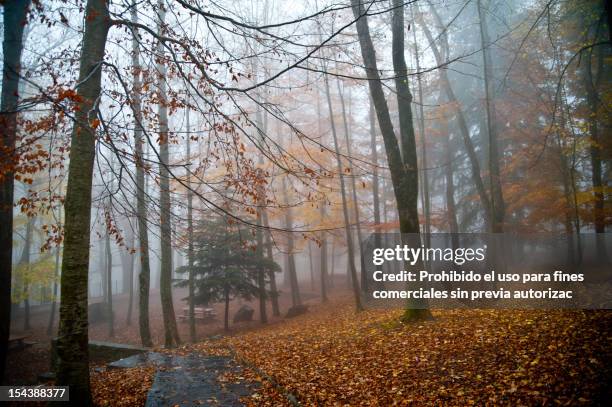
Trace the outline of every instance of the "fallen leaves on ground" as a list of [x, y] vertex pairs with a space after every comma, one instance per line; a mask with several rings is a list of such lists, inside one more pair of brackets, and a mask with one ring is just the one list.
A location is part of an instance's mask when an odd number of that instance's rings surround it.
[[[610, 396], [607, 386], [612, 368], [612, 311], [448, 310], [434, 312], [435, 320], [405, 325], [397, 322], [401, 311], [379, 310], [355, 313], [350, 302], [346, 300], [315, 308], [311, 313], [282, 324], [247, 333], [194, 345], [193, 349], [206, 353], [219, 352], [226, 346], [233, 350], [238, 359], [256, 368], [258, 372], [250, 371], [264, 386], [247, 401], [252, 405], [270, 405], [287, 404], [287, 400], [278, 389], [283, 388], [295, 395], [303, 405], [430, 405], [435, 403], [449, 405], [543, 405], [554, 404], [589, 405], [601, 403]], [[266, 378], [274, 380], [280, 386], [272, 386]]]
[[155, 368], [150, 366], [140, 367], [121, 369], [107, 369], [100, 371], [92, 370], [90, 379], [92, 395], [95, 405], [101, 407], [109, 406], [116, 407], [139, 407], [144, 405], [150, 388], [154, 379]]
[[[612, 371], [612, 312], [571, 310], [448, 310], [434, 311], [435, 320], [409, 324], [398, 323], [401, 310], [372, 310], [356, 314], [350, 300], [345, 298], [323, 305], [313, 306], [309, 314], [257, 330], [164, 351], [179, 354], [188, 354], [195, 351], [208, 355], [234, 356], [244, 369], [241, 373], [224, 373], [217, 378], [221, 387], [242, 380], [261, 383], [243, 402], [250, 406], [290, 406], [287, 394], [295, 395], [302, 405], [366, 405], [370, 406], [411, 405], [602, 405], [612, 397], [608, 385]], [[96, 405], [129, 406], [143, 405], [153, 377], [154, 369], [147, 367], [92, 373], [92, 388]]]

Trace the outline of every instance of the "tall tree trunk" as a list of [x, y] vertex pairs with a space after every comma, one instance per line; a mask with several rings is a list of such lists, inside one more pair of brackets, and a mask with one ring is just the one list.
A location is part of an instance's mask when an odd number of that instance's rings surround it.
[[[443, 143], [445, 167], [444, 171], [445, 179], [445, 199], [447, 220], [453, 248], [459, 247], [458, 235], [459, 231], [455, 198], [453, 156], [451, 145], [451, 134], [449, 130], [449, 119], [445, 114], [440, 121], [441, 128], [441, 132], [444, 136]], [[449, 51], [448, 35], [444, 24], [432, 3], [428, 0], [428, 4], [437, 24], [442, 31], [440, 48], [435, 48], [436, 57], [436, 61], [448, 61]], [[438, 99], [439, 106], [449, 102], [448, 98], [448, 94], [453, 92], [445, 72], [444, 80], [440, 79], [440, 93]], [[432, 40], [428, 27], [424, 27], [428, 41], [431, 47], [435, 46]], [[461, 113], [457, 101], [451, 101], [460, 115]], [[446, 91], [450, 88], [450, 92]]]
[[287, 207], [285, 211], [285, 226], [288, 231], [287, 236], [287, 278], [288, 276], [291, 291], [292, 303], [293, 307], [301, 305], [301, 297], [300, 293], [294, 254], [295, 247], [293, 234], [290, 232], [293, 228], [293, 221], [292, 210], [289, 205], [288, 193], [285, 176], [282, 180], [282, 185], [284, 196], [284, 202]]
[[10, 334], [11, 305], [12, 263], [13, 216], [14, 186], [14, 166], [17, 123], [17, 117], [19, 78], [21, 66], [21, 55], [23, 47], [23, 34], [27, 13], [31, 0], [8, 0], [3, 3], [4, 20], [3, 43], [3, 71], [0, 110], [0, 164], [2, 171], [0, 178], [0, 248], [0, 308], [0, 384], [5, 380], [5, 374], [6, 357], [8, 350], [8, 341]]
[[195, 284], [194, 259], [193, 214], [193, 194], [191, 180], [191, 138], [190, 111], [189, 106], [186, 110], [186, 125], [187, 129], [186, 140], [187, 170], [187, 228], [188, 250], [187, 254], [188, 260], [188, 291], [189, 323], [190, 339], [192, 343], [197, 341], [195, 314]]
[[[396, 189], [396, 198], [400, 220], [400, 232], [404, 234], [409, 233], [413, 235], [410, 240], [414, 239], [413, 245], [421, 243], [416, 237], [420, 232], [417, 203], [419, 187], [418, 176], [418, 164], [416, 142], [413, 120], [412, 105], [413, 98], [408, 83], [408, 71], [405, 59], [404, 28], [405, 17], [404, 12], [404, 5], [402, 0], [393, 0], [394, 9], [392, 13], [392, 57], [395, 76], [395, 84], [399, 118], [399, 130], [404, 173], [403, 180], [403, 188]], [[428, 319], [432, 318], [427, 300], [409, 300], [401, 320], [406, 322], [414, 320]], [[401, 190], [401, 194], [397, 193]]]
[[[382, 236], [380, 228], [381, 220], [380, 199], [380, 195], [378, 167], [378, 159], [376, 129], [376, 116], [374, 105], [370, 95], [369, 99], [370, 144], [371, 154], [371, 161], [373, 165], [372, 180], [373, 209], [374, 223], [375, 225], [373, 230], [374, 236], [374, 248], [383, 248]], [[382, 287], [383, 283], [378, 283], [377, 286]], [[383, 195], [384, 193], [384, 185], [383, 187]]]
[[347, 148], [347, 153], [349, 165], [349, 169], [351, 176], [352, 195], [354, 204], [355, 220], [358, 241], [360, 264], [361, 288], [364, 292], [367, 291], [367, 277], [365, 271], [365, 259], [363, 245], [363, 239], [361, 229], [361, 225], [359, 207], [359, 203], [357, 195], [357, 187], [353, 164], [352, 163], [352, 157], [350, 133], [346, 111], [344, 98], [342, 90], [340, 86], [340, 80], [337, 81], [338, 92], [340, 97], [345, 137], [345, 141]]
[[[599, 102], [600, 98], [597, 92], [603, 73], [604, 66], [603, 64], [604, 54], [601, 45], [586, 55], [585, 60], [585, 65], [583, 69], [583, 79], [586, 90], [586, 97], [589, 110], [588, 130], [591, 139], [590, 148], [591, 172], [591, 178], [594, 200], [594, 221], [595, 233], [600, 234], [605, 233], [604, 193], [603, 194], [601, 147], [602, 143], [599, 133]], [[597, 245], [599, 254], [605, 254], [605, 249], [601, 236], [597, 236]], [[594, 52], [597, 59], [597, 71], [595, 77], [593, 74], [592, 53]]]
[[375, 247], [381, 247], [381, 241], [380, 232], [377, 228], [381, 223], [380, 199], [378, 165], [377, 139], [376, 134], [376, 123], [374, 105], [370, 96], [369, 99], [369, 114], [371, 161], [373, 165], [372, 180], [373, 208], [374, 221], [375, 227], [374, 231], [375, 235]]
[[337, 169], [340, 181], [342, 204], [346, 238], [348, 251], [348, 274], [351, 279], [352, 287], [355, 300], [355, 304], [357, 311], [363, 310], [361, 299], [361, 295], [357, 273], [355, 264], [353, 238], [350, 226], [350, 220], [349, 216], [345, 182], [344, 177], [344, 170], [341, 159], [337, 134], [335, 126], [333, 110], [327, 74], [324, 76], [325, 88], [331, 126], [337, 164]]
[[75, 115], [76, 119], [71, 136], [71, 146], [65, 209], [64, 248], [62, 262], [60, 320], [57, 348], [57, 385], [70, 386], [71, 404], [83, 406], [92, 405], [89, 382], [88, 325], [88, 276], [93, 165], [95, 158], [95, 132], [90, 123], [96, 116], [96, 104], [101, 92], [101, 69], [109, 26], [109, 14], [106, 0], [88, 0], [86, 7], [85, 24], [85, 31], [82, 43], [77, 93], [79, 98]]
[[[124, 278], [125, 284], [127, 284], [127, 290], [129, 302], [128, 303], [128, 308], [126, 318], [126, 324], [130, 327], [132, 320], [134, 297], [134, 256], [130, 253], [124, 250], [121, 256], [122, 265], [124, 272], [124, 277], [126, 274], [128, 278]], [[135, 243], [134, 232], [130, 229], [128, 229], [127, 244], [129, 248], [133, 248]], [[124, 291], [126, 290], [126, 286], [124, 284]]]
[[[100, 277], [100, 284], [102, 301], [105, 302], [107, 298], [107, 290], [108, 286], [106, 280], [107, 280], [106, 275], [106, 260], [105, 244], [99, 244], [98, 249], [98, 257], [97, 255], [98, 261], [97, 270]], [[102, 243], [102, 239], [100, 239], [100, 243]], [[100, 232], [104, 234], [104, 231]]]
[[[274, 270], [270, 270], [269, 274], [270, 284], [270, 293], [272, 305], [272, 311], [274, 316], [280, 316], [280, 309], [278, 299], [278, 295], [279, 295], [277, 287], [275, 272]], [[267, 211], [263, 210], [262, 215], [264, 228], [268, 229], [267, 230], [265, 236], [265, 243], [267, 254], [268, 259], [274, 260], [272, 248], [271, 233], [269, 229], [269, 222], [268, 218]]]
[[[484, 214], [485, 230], [490, 231], [492, 230], [493, 221], [489, 196], [482, 178], [480, 166], [475, 148], [470, 137], [470, 134], [465, 117], [447, 75], [446, 70], [442, 69], [439, 72], [441, 84], [446, 94], [447, 101], [454, 107], [455, 112], [455, 116], [463, 142], [470, 164], [471, 176], [479, 195]], [[441, 65], [445, 62], [434, 40], [433, 35], [426, 24], [419, 15], [416, 20], [421, 26], [436, 60], [436, 64]], [[434, 10], [432, 6], [430, 9]]]
[[[391, 119], [378, 71], [374, 47], [370, 34], [365, 10], [362, 3], [357, 0], [351, 0], [353, 14], [357, 20], [356, 25], [370, 91], [375, 108], [384, 143], [399, 215], [400, 229], [403, 233], [414, 233], [419, 231], [418, 218], [416, 212], [416, 199], [419, 190], [414, 188], [418, 183], [416, 167], [405, 168]], [[405, 74], [400, 72], [398, 80], [400, 84], [399, 92], [405, 92], [408, 83], [402, 85], [401, 81], [406, 79]], [[406, 116], [400, 114], [405, 128], [409, 127]], [[403, 34], [403, 6], [401, 10], [400, 22]], [[402, 139], [402, 146], [408, 150], [409, 142]], [[398, 45], [394, 44], [394, 54], [403, 53], [403, 49], [397, 52]], [[403, 105], [411, 100], [405, 101], [403, 93], [400, 99]], [[408, 172], [414, 173], [409, 176]]]
[[[275, 270], [269, 270], [270, 292], [272, 307], [272, 314], [277, 317], [281, 315], [280, 310], [278, 296], [279, 298], [279, 292], [277, 286]], [[272, 235], [269, 226], [269, 222], [268, 213], [265, 207], [262, 210], [262, 219], [263, 225], [266, 230], [266, 232], [264, 236], [266, 249], [266, 255], [269, 260], [274, 261], [272, 241]], [[263, 113], [263, 132], [262, 137], [267, 133], [268, 125], [268, 117], [265, 111]]]
[[128, 270], [127, 274], [130, 276], [130, 280], [128, 282], [128, 286], [127, 290], [128, 296], [128, 308], [126, 318], [126, 324], [130, 327], [132, 321], [134, 298], [134, 258], [131, 254], [127, 254], [127, 259], [128, 263], [127, 264]]
[[392, 16], [392, 54], [399, 118], [401, 156], [403, 160], [404, 178], [403, 200], [401, 206], [398, 198], [398, 210], [400, 217], [400, 223], [406, 223], [406, 227], [401, 229], [402, 233], [419, 233], [419, 228], [417, 204], [418, 190], [418, 171], [416, 142], [413, 121], [413, 115], [411, 106], [413, 99], [408, 83], [408, 71], [404, 54], [405, 50], [404, 41], [404, 10], [403, 3], [398, 0], [394, 0], [394, 8]]
[[113, 260], [110, 242], [110, 236], [107, 230], [105, 237], [105, 252], [106, 282], [105, 280], [107, 297], [106, 298], [106, 304], [108, 323], [108, 333], [109, 337], [114, 337], [114, 324], [113, 301], [112, 273], [113, 263], [112, 265]]
[[[424, 227], [425, 237], [425, 245], [429, 248], [431, 240], [431, 226], [430, 203], [429, 183], [427, 165], [427, 152], [425, 134], [425, 125], [423, 101], [423, 93], [422, 78], [420, 74], [417, 75], [418, 93], [419, 125], [419, 130], [421, 141], [421, 158], [422, 168], [421, 172], [422, 176], [422, 204], [425, 223]], [[420, 72], [420, 61], [418, 44], [416, 36], [416, 30], [413, 28], [414, 48], [417, 73]]]
[[[114, 335], [114, 323], [113, 300], [112, 272], [113, 268], [113, 260], [109, 230], [110, 224], [107, 224], [107, 229], [105, 235], [105, 265], [106, 289], [107, 298], [106, 296], [108, 330], [108, 334], [111, 339]], [[110, 165], [109, 173], [111, 178], [109, 182], [108, 190], [113, 192], [114, 184], [114, 152], [111, 152]], [[112, 213], [113, 203], [112, 195], [109, 195], [108, 202], [108, 217], [110, 218]]]
[[[327, 234], [324, 230], [319, 233], [319, 242], [320, 246], [319, 256], [320, 264], [319, 268], [320, 274], [320, 279], [321, 299], [323, 303], [328, 302], [328, 281]], [[317, 127], [318, 133], [322, 138], [321, 119], [321, 115], [320, 94], [317, 90]], [[319, 203], [319, 212], [321, 227], [324, 223], [326, 218], [326, 199], [324, 196]], [[323, 171], [323, 165], [319, 168]]]
[[387, 202], [387, 188], [388, 190], [387, 182], [385, 177], [383, 177], [382, 180], [381, 184], [382, 194], [381, 192], [382, 200], [382, 211], [383, 209], [382, 217], [383, 223], [387, 224], [389, 220]]
[[[451, 145], [451, 136], [449, 130], [448, 121], [448, 117], [443, 117], [441, 121], [441, 128], [443, 136], [444, 161], [445, 163], [445, 196], [447, 216], [447, 220], [449, 227], [449, 231], [453, 236], [454, 240], [459, 231], [456, 212], [454, 184], [453, 157]], [[453, 240], [453, 248], [459, 247], [454, 243], [459, 243]], [[440, 103], [442, 103], [442, 98], [440, 98]]]
[[[149, 324], [149, 306], [150, 272], [149, 247], [147, 217], [147, 205], [145, 200], [146, 192], [143, 147], [144, 140], [143, 135], [141, 104], [141, 73], [138, 31], [132, 27], [132, 74], [133, 78], [132, 101], [132, 108], [134, 116], [134, 137], [135, 153], [137, 214], [140, 269], [138, 278], [139, 286], [139, 330], [142, 346], [147, 347], [153, 347]], [[131, 21], [135, 23], [138, 21], [136, 0], [134, 0], [131, 9]]]
[[[53, 286], [51, 307], [47, 329], [47, 335], [52, 337], [55, 321], [55, 317], [57, 305], [58, 283], [59, 274], [60, 270], [60, 265], [61, 245], [57, 244], [55, 251], [55, 258], [54, 273]], [[56, 215], [55, 211], [52, 212], [55, 222], [61, 229], [62, 217], [62, 210], [61, 207], [59, 207]], [[57, 189], [61, 194], [63, 186], [62, 180], [60, 180]]]
[[[404, 55], [404, 7], [401, 0], [393, 0], [392, 33], [392, 50], [398, 106], [399, 106], [401, 151], [395, 133], [379, 75], [373, 43], [371, 38], [363, 4], [357, 0], [351, 0], [353, 14], [357, 20], [356, 25], [362, 56], [364, 63], [370, 91], [377, 115], [379, 125], [383, 138], [395, 196], [399, 218], [400, 230], [401, 234], [419, 234], [419, 227], [417, 207], [418, 189], [418, 172], [416, 156], [416, 146], [412, 121], [411, 103], [412, 99], [408, 86], [406, 65]], [[431, 318], [431, 314], [424, 301], [417, 304], [409, 304], [402, 318], [404, 321]]]
[[[289, 257], [290, 259], [289, 253], [286, 253], [283, 260], [284, 262], [284, 266], [282, 271], [283, 277], [283, 283], [282, 283], [284, 288], [290, 288], [290, 276]], [[287, 220], [287, 216], [285, 213], [285, 225], [289, 224], [288, 223]], [[289, 239], [289, 237], [286, 238]]]
[[[574, 228], [573, 230], [574, 225], [572, 217], [573, 211], [572, 189], [570, 186], [570, 181], [571, 177], [569, 173], [571, 171], [569, 168], [566, 157], [563, 153], [563, 147], [561, 132], [556, 132], [557, 147], [556, 152], [558, 156], [560, 167], [561, 182], [562, 182], [565, 201], [565, 221], [564, 223], [565, 231], [568, 237], [567, 247], [568, 249], [568, 262], [573, 270], [577, 265], [575, 255]], [[560, 113], [562, 126], [564, 127], [563, 112], [563, 107]]]
[[[268, 212], [265, 207], [261, 207], [261, 220], [266, 232], [264, 236], [266, 251], [266, 255], [269, 260], [274, 261], [273, 253], [271, 232], [269, 228]], [[271, 269], [268, 276], [270, 283], [270, 294], [272, 306], [272, 312], [274, 316], [280, 316], [280, 310], [278, 298], [279, 294], [277, 286], [275, 271]], [[263, 136], [266, 134], [268, 125], [267, 114], [264, 113], [262, 122], [263, 130], [261, 136], [263, 142]], [[260, 156], [260, 165], [262, 162], [264, 157]], [[265, 194], [264, 196], [264, 205], [265, 205]]]
[[[262, 227], [264, 219], [264, 214], [266, 203], [266, 195], [264, 187], [265, 173], [263, 169], [264, 159], [261, 151], [264, 147], [264, 139], [266, 130], [261, 107], [257, 105], [256, 116], [256, 129], [259, 134], [258, 140], [260, 144], [259, 148], [257, 173], [260, 178], [260, 182], [257, 187], [257, 226], [256, 234], [257, 246], [256, 250], [259, 257], [263, 258], [263, 250], [264, 240]], [[263, 325], [268, 322], [266, 304], [266, 280], [265, 276], [266, 272], [264, 268], [260, 267], [257, 271], [257, 278], [259, 302], [260, 321]], [[251, 69], [254, 73], [254, 81], [257, 82], [258, 72], [257, 64], [254, 62]], [[255, 101], [260, 104], [260, 98], [257, 92]]]
[[[320, 232], [320, 251], [319, 255], [320, 265], [320, 277], [321, 299], [324, 303], [328, 301], [328, 273], [327, 244], [327, 240], [325, 232]], [[321, 217], [323, 218], [325, 215], [323, 210]], [[324, 203], [320, 205], [323, 207]]]
[[[263, 247], [264, 243], [262, 225], [263, 227], [263, 209], [262, 205], [265, 205], [265, 193], [263, 184], [259, 184], [257, 188], [258, 201], [257, 216], [257, 223], [258, 227], [256, 232], [257, 246], [256, 250], [259, 258], [263, 258]], [[266, 284], [265, 275], [266, 273], [264, 268], [261, 266], [257, 272], [257, 277], [259, 301], [260, 321], [263, 324], [268, 323], [266, 305]], [[258, 169], [260, 176], [263, 177], [263, 169]]]
[[52, 336], [54, 324], [55, 324], [55, 318], [57, 303], [58, 284], [57, 280], [59, 276], [60, 262], [60, 253], [61, 249], [59, 244], [55, 249], [55, 261], [54, 274], [53, 291], [52, 298], [51, 307], [47, 329], [47, 335]]
[[[32, 243], [35, 218], [33, 217], [28, 217], [26, 224], [26, 230], [24, 240], [24, 246], [18, 264], [22, 267], [29, 269], [31, 261], [31, 255], [30, 257]], [[31, 329], [30, 322], [29, 286], [29, 284], [27, 276], [23, 280], [22, 290], [24, 299], [24, 324], [23, 329], [27, 330]], [[26, 274], [29, 272], [26, 269]]]
[[505, 210], [501, 182], [498, 138], [496, 126], [496, 116], [494, 98], [495, 92], [492, 74], [492, 62], [490, 52], [490, 43], [486, 18], [482, 7], [481, 0], [477, 0], [482, 53], [483, 55], [483, 63], [485, 94], [485, 109], [486, 113], [489, 153], [489, 159], [490, 193], [489, 197], [490, 201], [492, 220], [491, 230], [494, 234], [503, 232], [503, 226]]
[[[160, 292], [164, 325], [165, 347], [171, 347], [180, 344], [175, 315], [172, 296], [172, 242], [171, 209], [169, 177], [169, 142], [166, 85], [166, 62], [164, 58], [164, 49], [162, 44], [159, 40], [156, 47], [157, 61], [159, 103], [158, 107], [159, 123], [159, 150], [160, 162], [159, 166], [160, 178], [160, 249], [161, 253], [160, 264]], [[164, 0], [158, 0], [158, 12], [157, 31], [158, 35], [164, 35], [166, 5]]]
[[[320, 264], [319, 268], [320, 274], [320, 279], [321, 299], [324, 304], [328, 301], [328, 291], [331, 281], [329, 280], [328, 265], [328, 253], [327, 232], [323, 230], [319, 234], [319, 258]], [[316, 98], [317, 132], [320, 138], [320, 142], [323, 143], [323, 136], [321, 122], [321, 111], [320, 92], [317, 88]], [[319, 212], [321, 227], [325, 224], [326, 216], [327, 196], [323, 195], [319, 205]], [[319, 41], [323, 41], [320, 26], [317, 26]], [[322, 174], [325, 170], [323, 164], [320, 164], [319, 168]]]
[[309, 264], [311, 283], [311, 291], [315, 292], [315, 274], [313, 257], [312, 252], [312, 242], [308, 240], [308, 252]]
[[[573, 135], [571, 165], [563, 152], [568, 146], [564, 145], [560, 133], [557, 131], [557, 137], [558, 151], [561, 168], [561, 176], [566, 202], [566, 230], [570, 235], [568, 238], [568, 259], [573, 267], [581, 265], [582, 259], [582, 240], [580, 232], [581, 228], [577, 195], [577, 189], [575, 176], [576, 170], [576, 162], [577, 158], [576, 153], [576, 134]], [[567, 122], [571, 114], [564, 83], [560, 89], [560, 115], [561, 130], [566, 130], [571, 129], [572, 124]], [[557, 60], [556, 67], [557, 75], [561, 76], [562, 67], [562, 63]]]

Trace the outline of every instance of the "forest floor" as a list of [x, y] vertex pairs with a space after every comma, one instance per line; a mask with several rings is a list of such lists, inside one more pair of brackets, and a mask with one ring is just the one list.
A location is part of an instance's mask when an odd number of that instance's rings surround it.
[[[8, 384], [23, 385], [36, 383], [38, 375], [50, 370], [51, 356], [50, 358], [51, 339], [56, 336], [58, 319], [58, 315], [55, 316], [55, 323], [51, 335], [47, 335], [50, 306], [32, 307], [29, 328], [25, 329], [22, 313], [15, 316], [11, 323], [11, 336], [27, 336], [27, 341], [35, 343], [33, 346], [17, 351], [8, 352], [7, 368], [11, 373], [8, 379]], [[89, 340], [135, 345], [141, 345], [138, 323], [138, 312], [136, 300], [134, 306], [131, 321], [127, 319], [128, 312], [129, 296], [125, 294], [113, 295], [113, 306], [115, 318], [113, 336], [109, 335], [108, 322], [90, 322], [89, 331]], [[158, 290], [152, 289], [150, 297], [150, 326], [153, 343], [158, 346], [162, 346], [164, 339], [164, 334], [161, 304]], [[213, 307], [219, 316], [213, 321], [209, 323], [198, 322], [196, 326], [198, 339], [225, 333], [222, 320], [223, 310], [223, 304], [215, 304]], [[183, 300], [187, 295], [187, 290], [174, 288], [173, 293], [175, 313], [179, 317], [187, 303]], [[242, 332], [262, 326], [258, 321], [254, 321], [231, 324], [231, 332]], [[248, 304], [256, 310], [259, 304], [236, 300], [230, 303], [230, 318], [244, 304]], [[187, 321], [178, 321], [178, 327], [180, 336], [183, 341], [189, 341], [189, 329]], [[279, 297], [280, 306], [282, 310], [289, 309], [291, 299], [286, 292]], [[268, 303], [268, 314], [270, 325], [284, 321], [282, 317], [272, 317], [271, 305]], [[302, 294], [305, 299], [311, 299], [316, 301], [316, 294], [306, 291]], [[89, 303], [103, 300], [100, 298], [93, 298]], [[97, 365], [101, 361], [92, 361]]]
[[[246, 381], [261, 383], [244, 401], [248, 405], [290, 405], [288, 394], [304, 405], [462, 405], [604, 405], [612, 396], [612, 311], [536, 310], [433, 310], [435, 320], [402, 325], [398, 320], [400, 310], [370, 310], [355, 314], [352, 297], [340, 294], [325, 305], [318, 304], [319, 298], [309, 300], [310, 309], [307, 314], [289, 320], [277, 319], [267, 327], [254, 323], [225, 336], [212, 338], [171, 350], [157, 350], [173, 355], [232, 356], [244, 369], [217, 377], [220, 387]], [[92, 370], [92, 390], [99, 405], [122, 406], [142, 406], [156, 370], [150, 366], [136, 368], [99, 371]], [[214, 406], [210, 400], [202, 403]]]
[[326, 306], [314, 305], [308, 314], [274, 325], [181, 347], [167, 352], [176, 355], [202, 354], [232, 356], [245, 368], [241, 374], [225, 375], [219, 378], [220, 385], [247, 380], [261, 382], [261, 387], [242, 401], [249, 405], [292, 405], [286, 395], [293, 397], [303, 405], [448, 405], [604, 405], [612, 396], [610, 387], [612, 368], [612, 311], [441, 310], [433, 312], [435, 320], [421, 323], [403, 324], [397, 322], [401, 311], [373, 310], [356, 314], [349, 296], [334, 299]]

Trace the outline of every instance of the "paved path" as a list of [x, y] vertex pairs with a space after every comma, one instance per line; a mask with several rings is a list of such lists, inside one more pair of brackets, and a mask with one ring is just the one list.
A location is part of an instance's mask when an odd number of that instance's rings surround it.
[[[157, 366], [157, 371], [146, 401], [145, 407], [202, 406], [241, 406], [240, 397], [247, 396], [256, 390], [259, 385], [240, 378], [241, 367], [232, 358], [224, 356], [206, 356], [195, 353], [184, 356], [166, 355], [158, 353], [150, 352], [145, 354], [134, 356], [109, 364], [109, 368], [126, 368], [151, 363]], [[224, 374], [234, 375], [239, 380], [224, 380], [219, 377]]]

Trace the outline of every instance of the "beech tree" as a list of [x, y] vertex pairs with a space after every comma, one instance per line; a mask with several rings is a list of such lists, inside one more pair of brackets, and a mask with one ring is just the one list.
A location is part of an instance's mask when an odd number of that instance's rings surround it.
[[[374, 46], [370, 35], [366, 13], [364, 5], [356, 0], [351, 0], [352, 8], [356, 21], [356, 26], [362, 55], [371, 95], [384, 143], [399, 216], [399, 229], [402, 234], [419, 234], [420, 230], [417, 209], [418, 187], [418, 174], [416, 145], [411, 107], [412, 97], [408, 84], [407, 68], [404, 55], [404, 6], [401, 0], [393, 0], [392, 25], [393, 66], [395, 73], [395, 80], [397, 99], [399, 109], [400, 135], [401, 150], [392, 124], [377, 65]], [[409, 305], [402, 318], [405, 321], [431, 318], [431, 314], [424, 300], [418, 303]]]
[[93, 165], [95, 158], [95, 130], [98, 122], [96, 106], [100, 96], [102, 68], [107, 35], [110, 27], [110, 19], [106, 0], [87, 0], [85, 12], [85, 28], [79, 68], [79, 85], [77, 89], [75, 121], [71, 136], [71, 146], [65, 209], [65, 232], [61, 279], [60, 323], [57, 344], [57, 385], [70, 385], [70, 395], [72, 403], [84, 406], [92, 405], [89, 385], [88, 330], [87, 308], [91, 205]]

